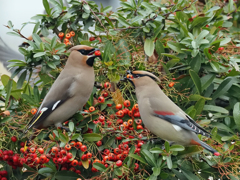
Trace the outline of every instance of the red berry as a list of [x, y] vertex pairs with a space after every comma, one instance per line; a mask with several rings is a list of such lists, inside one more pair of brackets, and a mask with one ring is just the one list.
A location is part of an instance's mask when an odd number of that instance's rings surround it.
[[71, 145], [67, 144], [66, 143], [65, 148], [68, 152], [71, 148]]
[[108, 92], [103, 91], [105, 92], [102, 93], [103, 97], [107, 97], [108, 96]]
[[96, 39], [94, 37], [90, 37], [89, 40], [90, 41], [94, 41]]
[[45, 153], [44, 152], [44, 149], [42, 148], [38, 148], [38, 152], [41, 154]]
[[218, 50], [220, 51], [224, 50], [224, 47], [219, 47]]
[[119, 166], [117, 167], [122, 166], [122, 161], [120, 160], [119, 159], [116, 163], [116, 165]]
[[87, 150], [87, 146], [86, 145], [82, 145], [80, 149], [81, 149], [82, 152], [85, 152]]
[[111, 104], [107, 104], [108, 107], [111, 107], [113, 105]]
[[105, 88], [107, 89], [111, 88], [111, 83], [109, 82], [105, 82], [104, 85]]
[[105, 102], [105, 98], [102, 96], [101, 95], [98, 99], [99, 104], [100, 103], [104, 103]]
[[53, 151], [51, 152], [55, 154], [58, 153], [58, 148], [56, 147], [52, 147], [51, 151]]
[[131, 104], [129, 100], [125, 100], [124, 103], [125, 108], [126, 107], [130, 107]]
[[92, 153], [89, 152], [86, 154], [88, 159], [90, 159], [92, 157]]
[[102, 55], [101, 54], [101, 52], [99, 51], [95, 51], [95, 55], [98, 56]]
[[14, 142], [18, 141], [17, 140], [17, 138], [18, 137], [15, 136], [11, 137], [11, 140]]
[[80, 149], [82, 145], [82, 143], [81, 142], [77, 142], [75, 146], [76, 148]]
[[67, 158], [70, 159], [73, 157], [72, 153], [67, 153]]
[[142, 124], [142, 120], [140, 119], [138, 119], [135, 121], [137, 125], [141, 125]]
[[116, 107], [116, 109], [120, 110], [121, 108], [122, 110], [122, 105], [121, 104], [117, 104]]
[[86, 154], [83, 154], [81, 158], [84, 162], [85, 161], [88, 159]]
[[102, 141], [98, 141], [97, 143], [96, 141], [96, 144], [98, 147], [102, 145]]
[[25, 143], [24, 142], [20, 142], [20, 146], [23, 147], [25, 146]]
[[33, 153], [35, 153], [36, 150], [33, 146], [31, 149], [30, 147], [30, 152]]
[[71, 164], [73, 166], [77, 166], [78, 165], [78, 161], [76, 159], [72, 161]]

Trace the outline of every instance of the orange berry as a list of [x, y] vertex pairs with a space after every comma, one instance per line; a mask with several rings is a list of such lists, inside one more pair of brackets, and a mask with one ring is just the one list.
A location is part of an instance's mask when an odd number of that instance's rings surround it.
[[109, 82], [105, 82], [104, 85], [105, 88], [107, 89], [111, 88], [111, 83]]
[[68, 41], [69, 43], [69, 39], [65, 38], [64, 41], [65, 45]]
[[131, 119], [129, 119], [127, 123], [128, 123], [129, 126], [132, 126], [133, 124], [133, 120]]
[[67, 33], [65, 37], [68, 39], [72, 38], [71, 37], [70, 33]]
[[81, 142], [77, 142], [75, 145], [76, 148], [80, 149], [82, 145], [82, 143]]
[[77, 142], [71, 141], [70, 144], [72, 147], [75, 147], [76, 143]]
[[173, 87], [175, 83], [174, 82], [170, 82], [168, 85], [169, 87]]
[[37, 113], [37, 109], [36, 108], [32, 108], [34, 109], [31, 109], [31, 114], [35, 115]]
[[95, 107], [94, 106], [90, 106], [92, 107], [89, 107], [89, 112], [91, 112], [95, 111]]
[[64, 33], [62, 32], [61, 31], [58, 35], [60, 39], [61, 37], [61, 40], [64, 36]]
[[67, 46], [72, 44], [70, 43], [72, 42], [68, 42], [64, 44]]
[[73, 31], [70, 32], [71, 37], [75, 36], [75, 32]]
[[116, 109], [120, 110], [121, 108], [122, 110], [122, 105], [121, 104], [117, 104], [116, 107]]
[[142, 120], [140, 119], [138, 119], [135, 121], [137, 125], [141, 125], [142, 124]]
[[10, 112], [7, 110], [3, 112], [3, 115], [6, 116], [10, 116]]
[[138, 104], [136, 104], [133, 106], [135, 110], [138, 110], [139, 109]]

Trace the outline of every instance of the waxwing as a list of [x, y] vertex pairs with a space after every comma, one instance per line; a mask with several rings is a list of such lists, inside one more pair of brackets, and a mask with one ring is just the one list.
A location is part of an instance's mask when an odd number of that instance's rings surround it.
[[94, 84], [95, 78], [94, 70], [93, 66], [94, 60], [97, 57], [94, 52], [98, 50], [98, 49], [83, 45], [78, 45], [70, 48], [70, 55], [66, 63], [65, 67], [60, 74], [45, 97], [40, 107], [37, 112], [31, 120], [27, 125], [24, 131], [25, 134], [30, 128], [34, 128], [41, 129], [47, 127], [53, 124], [57, 127], [62, 127], [62, 123], [72, 116], [80, 109], [81, 109], [88, 100], [92, 92]]
[[149, 72], [145, 71], [134, 71], [132, 72], [128, 71], [127, 79], [135, 86], [135, 89], [139, 107], [139, 111], [143, 122], [148, 129], [154, 134], [163, 139], [173, 143], [179, 144], [185, 146], [192, 145], [196, 145], [201, 146], [217, 156], [221, 154], [198, 138], [197, 133], [205, 136], [210, 137], [210, 134], [199, 125], [189, 116], [167, 97], [158, 85], [156, 81], [160, 82], [159, 78]]

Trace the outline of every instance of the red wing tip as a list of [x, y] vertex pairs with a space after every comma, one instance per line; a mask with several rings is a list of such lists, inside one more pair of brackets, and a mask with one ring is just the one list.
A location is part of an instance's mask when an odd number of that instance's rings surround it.
[[174, 115], [174, 113], [165, 111], [154, 111], [156, 114], [165, 116], [168, 115]]
[[214, 153], [215, 156], [219, 156], [222, 155], [218, 152], [214, 152]]

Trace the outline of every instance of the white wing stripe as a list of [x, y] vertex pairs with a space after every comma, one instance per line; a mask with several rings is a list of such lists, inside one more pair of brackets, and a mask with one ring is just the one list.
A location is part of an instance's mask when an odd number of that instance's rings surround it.
[[61, 101], [60, 99], [59, 101], [58, 101], [53, 105], [52, 110], [53, 111]]

